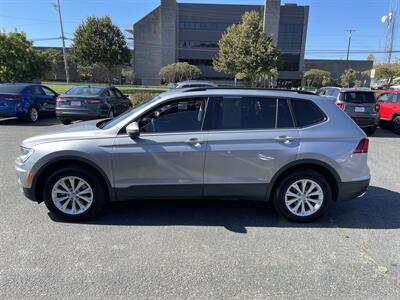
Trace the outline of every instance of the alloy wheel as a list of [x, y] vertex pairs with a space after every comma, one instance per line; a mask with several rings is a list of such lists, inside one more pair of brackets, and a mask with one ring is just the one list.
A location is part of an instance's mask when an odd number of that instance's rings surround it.
[[285, 194], [285, 204], [288, 210], [295, 215], [303, 217], [312, 215], [318, 211], [322, 206], [324, 199], [324, 193], [321, 187], [318, 183], [313, 180], [309, 179], [302, 179], [297, 181], [290, 185]]
[[64, 177], [57, 181], [53, 186], [51, 195], [54, 205], [62, 212], [69, 215], [78, 215], [83, 213], [89, 209], [93, 202], [94, 194], [92, 189], [88, 182], [81, 178], [74, 176], [67, 176], [69, 177]]
[[32, 107], [31, 109], [30, 107], [29, 113], [29, 117], [32, 122], [36, 122], [38, 120], [39, 114], [36, 108]]

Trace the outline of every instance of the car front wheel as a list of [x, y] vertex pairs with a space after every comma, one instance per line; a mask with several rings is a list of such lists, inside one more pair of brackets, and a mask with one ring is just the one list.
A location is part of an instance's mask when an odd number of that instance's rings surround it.
[[283, 178], [275, 191], [274, 204], [277, 211], [289, 220], [299, 222], [309, 222], [321, 217], [326, 210], [332, 198], [330, 185], [321, 174], [312, 170], [303, 170], [299, 171], [296, 171], [284, 178]]
[[99, 179], [96, 175], [84, 169], [76, 168], [69, 168], [57, 171], [50, 175], [45, 185], [44, 196], [45, 203], [49, 211], [61, 219], [69, 221], [84, 220], [95, 216], [101, 211], [106, 201], [105, 192]]

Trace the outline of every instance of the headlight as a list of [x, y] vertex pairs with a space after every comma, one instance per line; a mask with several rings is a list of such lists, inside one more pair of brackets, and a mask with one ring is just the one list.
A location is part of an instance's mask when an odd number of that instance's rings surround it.
[[22, 147], [21, 145], [20, 150], [21, 153], [20, 158], [22, 162], [24, 162], [33, 154], [34, 150], [30, 148]]

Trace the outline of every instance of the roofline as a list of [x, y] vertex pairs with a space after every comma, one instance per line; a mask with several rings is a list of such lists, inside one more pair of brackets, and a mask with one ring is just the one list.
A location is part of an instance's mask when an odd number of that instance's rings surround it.
[[226, 87], [199, 87], [195, 88], [189, 88], [182, 90], [182, 93], [190, 92], [194, 92], [212, 90], [236, 90], [238, 91], [242, 90], [247, 91], [261, 91], [259, 92], [266, 91], [287, 92], [290, 92], [299, 94], [312, 95], [316, 95], [315, 93], [307, 91], [292, 90], [288, 89], [267, 88], [238, 88], [232, 87], [234, 88]]

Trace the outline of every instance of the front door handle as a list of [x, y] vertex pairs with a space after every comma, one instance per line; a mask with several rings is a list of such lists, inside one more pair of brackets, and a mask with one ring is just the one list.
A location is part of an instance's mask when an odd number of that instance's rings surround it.
[[191, 138], [189, 139], [184, 142], [186, 144], [190, 144], [199, 145], [203, 142], [197, 138]]
[[284, 136], [279, 136], [274, 138], [275, 141], [279, 142], [288, 143], [294, 140], [295, 140], [295, 138], [290, 136], [286, 136], [286, 135]]

